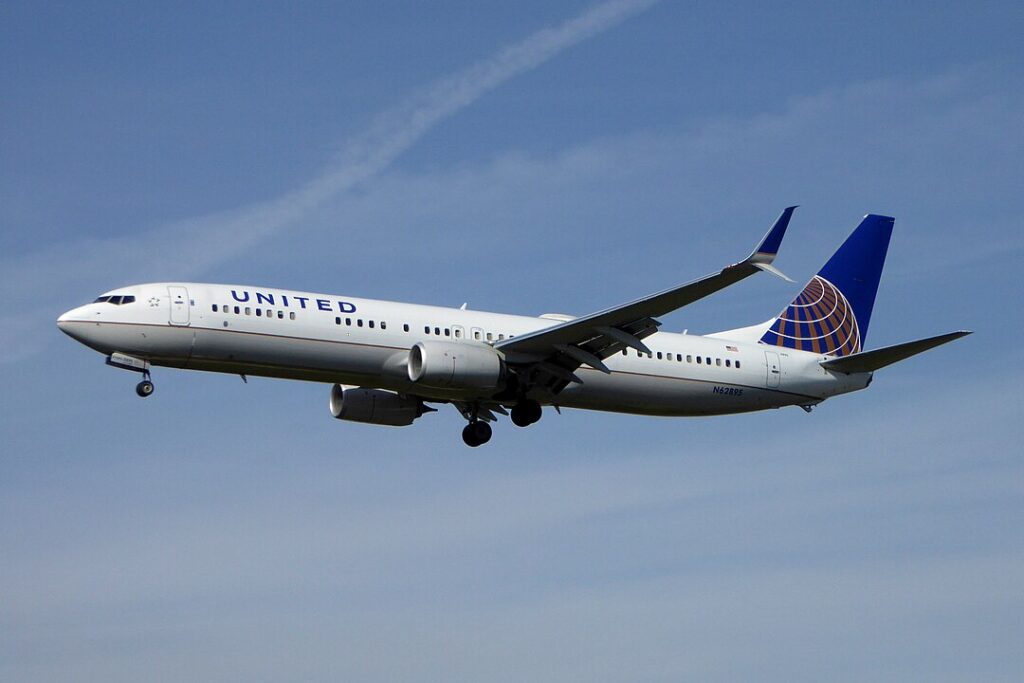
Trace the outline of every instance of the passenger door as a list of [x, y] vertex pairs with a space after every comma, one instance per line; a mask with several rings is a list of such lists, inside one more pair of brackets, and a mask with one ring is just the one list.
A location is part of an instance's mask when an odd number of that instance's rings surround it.
[[187, 288], [180, 286], [169, 286], [168, 290], [170, 302], [170, 314], [169, 321], [171, 325], [186, 326], [190, 324], [190, 303]]

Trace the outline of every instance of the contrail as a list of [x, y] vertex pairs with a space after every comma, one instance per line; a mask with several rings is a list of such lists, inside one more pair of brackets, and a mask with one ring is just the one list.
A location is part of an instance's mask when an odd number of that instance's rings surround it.
[[[378, 115], [367, 130], [350, 140], [332, 163], [307, 183], [279, 197], [232, 210], [186, 219], [136, 236], [80, 242], [5, 261], [2, 271], [3, 288], [16, 313], [0, 326], [0, 341], [8, 350], [23, 347], [14, 357], [26, 356], [25, 316], [39, 316], [28, 327], [32, 328], [50, 324], [53, 311], [41, 310], [39, 296], [55, 301], [70, 290], [94, 285], [99, 276], [119, 282], [132, 282], [149, 278], [145, 263], [160, 253], [162, 271], [172, 270], [181, 279], [190, 278], [288, 228], [332, 198], [376, 176], [432, 128], [512, 78], [537, 67], [571, 47], [609, 29], [655, 4], [659, 0], [610, 0], [594, 6], [559, 25], [543, 29], [462, 70], [427, 85], [399, 105]], [[174, 235], [174, 249], [169, 251], [168, 235]]]

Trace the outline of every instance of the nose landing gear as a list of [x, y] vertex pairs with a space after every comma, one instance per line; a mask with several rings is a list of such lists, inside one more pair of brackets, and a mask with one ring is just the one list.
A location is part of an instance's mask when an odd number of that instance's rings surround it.
[[148, 372], [147, 374], [146, 372], [145, 379], [137, 384], [135, 390], [138, 396], [142, 398], [145, 398], [151, 395], [155, 389], [153, 382], [149, 378]]
[[146, 360], [119, 353], [114, 353], [106, 358], [107, 365], [135, 372], [141, 373], [144, 379], [136, 385], [135, 391], [139, 397], [145, 398], [153, 394], [155, 388], [150, 376], [150, 363]]

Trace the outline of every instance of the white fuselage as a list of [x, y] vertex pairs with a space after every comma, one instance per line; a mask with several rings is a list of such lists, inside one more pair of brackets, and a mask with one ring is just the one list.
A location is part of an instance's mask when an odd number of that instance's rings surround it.
[[[106, 302], [88, 304], [64, 313], [57, 322], [64, 332], [101, 353], [123, 353], [160, 366], [378, 388], [440, 401], [464, 399], [457, 391], [426, 388], [410, 381], [406, 365], [410, 348], [419, 341], [434, 340], [470, 344], [487, 344], [559, 324], [558, 320], [246, 286], [187, 283], [158, 283], [121, 288], [108, 294], [135, 297], [133, 302], [119, 305]], [[691, 416], [735, 413], [793, 405], [811, 406], [829, 397], [866, 387], [871, 373], [849, 375], [827, 371], [818, 364], [829, 357], [747, 341], [660, 332], [643, 339], [652, 355], [628, 349], [605, 359], [610, 375], [583, 365], [576, 373], [583, 382], [570, 384], [547, 402], [566, 407], [666, 416]]]

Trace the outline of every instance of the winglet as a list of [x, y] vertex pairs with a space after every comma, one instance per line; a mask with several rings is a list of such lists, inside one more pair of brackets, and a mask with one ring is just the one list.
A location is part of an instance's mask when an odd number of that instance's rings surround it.
[[793, 282], [789, 277], [771, 265], [777, 254], [793, 213], [797, 206], [792, 206], [784, 209], [776, 221], [757, 247], [742, 263], [752, 266], [762, 271], [775, 275], [788, 282]]
[[777, 254], [793, 213], [797, 206], [792, 206], [784, 209], [782, 213], [754, 251], [744, 261], [752, 265], [763, 264], [771, 264]]

